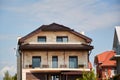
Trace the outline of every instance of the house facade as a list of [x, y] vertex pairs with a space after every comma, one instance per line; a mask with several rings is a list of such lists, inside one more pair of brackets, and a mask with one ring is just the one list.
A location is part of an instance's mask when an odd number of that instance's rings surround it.
[[114, 75], [115, 77], [116, 71], [116, 61], [111, 61], [110, 58], [116, 54], [114, 51], [108, 51], [101, 53], [95, 56], [94, 62], [96, 66], [96, 72], [98, 76], [98, 80], [107, 80], [113, 77]]
[[69, 28], [59, 24], [54, 23], [47, 25], [43, 25], [37, 29], [25, 36], [21, 38], [19, 38], [18, 43], [17, 62], [17, 71], [18, 77], [17, 75], [18, 80], [74, 80], [79, 77], [81, 77], [83, 71], [87, 71], [88, 72], [90, 71], [89, 62], [89, 54], [90, 52], [93, 48], [94, 47], [89, 44], [92, 42], [92, 39]]
[[116, 65], [117, 69], [116, 67], [117, 71], [117, 74], [120, 74], [120, 26], [116, 26], [118, 27], [115, 27], [114, 37], [113, 42], [113, 49], [116, 53], [116, 55], [114, 55], [111, 59], [111, 60], [115, 60], [116, 62], [117, 67]]

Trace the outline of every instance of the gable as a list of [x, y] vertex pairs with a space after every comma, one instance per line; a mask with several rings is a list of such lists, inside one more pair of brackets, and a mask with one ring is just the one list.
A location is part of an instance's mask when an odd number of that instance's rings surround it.
[[42, 33], [43, 32], [68, 32], [84, 40], [85, 40], [85, 42], [89, 43], [93, 40], [91, 39], [90, 38], [75, 31], [65, 26], [59, 24], [53, 23], [49, 25], [43, 25], [29, 34], [25, 36], [20, 39], [19, 40], [18, 44], [23, 43], [25, 40], [37, 35], [38, 34]]

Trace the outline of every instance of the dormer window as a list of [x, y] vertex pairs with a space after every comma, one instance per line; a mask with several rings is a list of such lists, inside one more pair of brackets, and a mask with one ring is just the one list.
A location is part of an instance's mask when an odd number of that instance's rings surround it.
[[46, 36], [38, 36], [38, 37], [37, 41], [40, 42], [46, 42]]
[[56, 41], [57, 42], [68, 42], [68, 36], [57, 36]]

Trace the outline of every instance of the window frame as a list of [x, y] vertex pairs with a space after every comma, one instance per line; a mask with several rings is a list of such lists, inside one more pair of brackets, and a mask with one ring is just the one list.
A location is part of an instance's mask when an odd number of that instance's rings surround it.
[[[46, 36], [38, 36], [37, 38], [37, 42], [46, 42], [47, 40]], [[41, 37], [41, 41], [40, 39]]]
[[[32, 68], [39, 67], [41, 67], [41, 56], [32, 56]], [[39, 59], [39, 63], [35, 63], [37, 64], [37, 66], [33, 64], [36, 64], [34, 63], [35, 57], [37, 59], [38, 58]]]
[[[52, 56], [52, 64], [52, 68], [58, 68], [58, 56]], [[56, 58], [56, 60], [53, 60], [54, 59]]]
[[[78, 68], [78, 56], [69, 56], [69, 68]], [[72, 62], [71, 61], [72, 58], [77, 60], [76, 61], [74, 64], [74, 66], [71, 66]]]
[[[68, 42], [68, 38], [68, 36], [56, 36], [56, 42], [64, 42]], [[66, 41], [63, 40], [66, 39], [67, 39]]]

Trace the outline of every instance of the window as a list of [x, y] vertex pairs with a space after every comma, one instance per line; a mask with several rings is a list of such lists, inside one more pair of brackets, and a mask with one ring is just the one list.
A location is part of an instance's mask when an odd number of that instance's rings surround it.
[[38, 42], [46, 42], [46, 36], [39, 36], [38, 38]]
[[33, 56], [32, 59], [32, 67], [35, 68], [36, 67], [40, 67], [41, 65], [41, 57], [39, 56]]
[[51, 78], [52, 76], [52, 80], [59, 80], [59, 75], [52, 75]]
[[68, 37], [66, 36], [57, 36], [56, 41], [59, 42], [68, 42]]
[[58, 68], [58, 57], [56, 56], [52, 56], [52, 68]]
[[77, 56], [69, 56], [69, 68], [77, 68], [78, 66], [78, 60]]
[[114, 69], [115, 68], [111, 69], [111, 77], [115, 75], [116, 74], [116, 70]]

